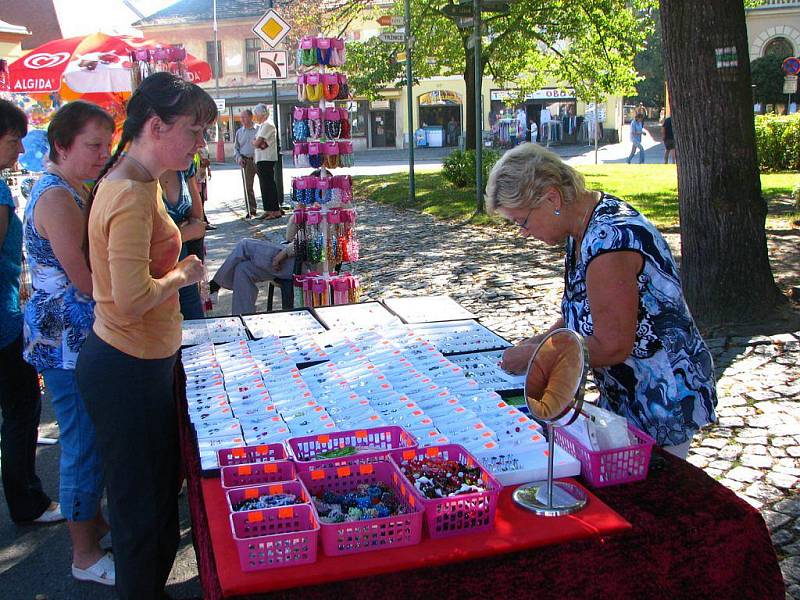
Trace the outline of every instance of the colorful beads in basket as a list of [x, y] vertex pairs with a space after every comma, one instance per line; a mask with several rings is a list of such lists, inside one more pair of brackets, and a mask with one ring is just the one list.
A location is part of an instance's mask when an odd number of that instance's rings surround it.
[[361, 484], [353, 491], [341, 494], [331, 491], [326, 491], [312, 498], [322, 523], [336, 523], [358, 521], [404, 514], [405, 510], [395, 494], [389, 487], [381, 482], [372, 485]]
[[232, 507], [234, 512], [264, 509], [270, 508], [283, 507], [302, 503], [295, 494], [283, 493], [269, 495], [268, 494], [262, 495], [256, 498], [246, 499], [236, 503]]
[[479, 465], [471, 467], [454, 460], [444, 460], [440, 456], [434, 457], [417, 457], [413, 459], [402, 461], [399, 466], [404, 475], [413, 483], [418, 491], [426, 498], [433, 499], [449, 497], [477, 492], [482, 492], [486, 490], [481, 477], [481, 469]]

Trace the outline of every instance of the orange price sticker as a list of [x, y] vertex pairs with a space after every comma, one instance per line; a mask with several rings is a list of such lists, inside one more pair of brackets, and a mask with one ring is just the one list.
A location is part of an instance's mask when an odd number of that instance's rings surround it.
[[328, 435], [321, 435], [317, 437], [317, 441], [321, 444], [327, 444], [330, 440], [330, 436]]
[[246, 499], [250, 499], [259, 497], [258, 489], [256, 488], [249, 488], [244, 490], [244, 495]]
[[324, 470], [315, 470], [310, 473], [312, 480], [317, 480], [324, 479], [325, 475], [325, 474]]
[[264, 514], [261, 512], [249, 512], [247, 518], [249, 523], [262, 522], [264, 519]]
[[257, 445], [256, 449], [259, 454], [266, 454], [268, 453], [268, 449], [267, 445]]
[[294, 515], [294, 511], [292, 507], [280, 507], [278, 510], [278, 517], [283, 519], [292, 518]]
[[252, 467], [249, 465], [244, 465], [239, 467], [237, 471], [239, 476], [248, 476], [252, 474]]
[[236, 457], [237, 458], [241, 458], [245, 456], [245, 450], [242, 448], [234, 448], [232, 451], [232, 456]]
[[477, 430], [483, 429], [483, 427], [484, 427], [482, 423], [477, 423], [472, 427]]
[[415, 451], [411, 450], [407, 450], [402, 453], [403, 460], [411, 460], [413, 459], [415, 455]]
[[349, 477], [351, 474], [351, 468], [348, 466], [344, 466], [342, 467], [338, 467], [336, 471], [337, 475], [337, 477], [343, 478], [344, 477]]
[[271, 485], [268, 487], [268, 491], [270, 495], [282, 494], [284, 490], [283, 485], [281, 484], [274, 484], [276, 485]]
[[264, 472], [267, 473], [276, 473], [278, 470], [278, 465], [273, 463], [264, 463]]
[[356, 439], [363, 439], [367, 438], [367, 431], [365, 430], [360, 430], [355, 432], [355, 435]]
[[437, 448], [433, 447], [428, 447], [426, 450], [426, 454], [431, 457], [435, 456], [439, 454], [439, 450]]
[[373, 473], [374, 471], [374, 466], [371, 464], [362, 464], [360, 465], [359, 466], [359, 473], [362, 475], [368, 475]]

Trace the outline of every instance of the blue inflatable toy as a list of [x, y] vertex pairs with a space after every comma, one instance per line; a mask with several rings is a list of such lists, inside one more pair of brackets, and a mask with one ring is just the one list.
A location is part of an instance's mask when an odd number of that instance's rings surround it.
[[22, 143], [25, 151], [18, 159], [19, 164], [28, 171], [35, 172], [43, 172], [45, 169], [45, 158], [49, 152], [49, 146], [47, 138], [47, 131], [39, 129], [31, 129], [23, 139]]

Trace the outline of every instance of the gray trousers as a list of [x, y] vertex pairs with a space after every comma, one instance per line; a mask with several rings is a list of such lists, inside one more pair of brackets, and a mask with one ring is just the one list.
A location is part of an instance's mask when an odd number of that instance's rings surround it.
[[292, 276], [294, 268], [294, 259], [290, 257], [284, 260], [279, 271], [275, 271], [272, 266], [272, 261], [275, 256], [285, 246], [262, 240], [246, 238], [237, 243], [236, 247], [226, 259], [212, 279], [221, 287], [233, 291], [232, 309], [231, 314], [235, 315], [255, 312], [258, 289], [257, 283], [276, 278], [287, 279]]
[[241, 170], [243, 175], [244, 188], [246, 207], [248, 214], [256, 215], [257, 211], [256, 197], [254, 190], [254, 182], [256, 174], [256, 167], [253, 158], [245, 158], [245, 162], [244, 166]]

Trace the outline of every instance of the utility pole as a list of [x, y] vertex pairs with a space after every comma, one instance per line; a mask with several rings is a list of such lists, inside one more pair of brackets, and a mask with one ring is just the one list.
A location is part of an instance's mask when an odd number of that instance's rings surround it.
[[413, 205], [415, 198], [414, 146], [415, 140], [413, 125], [413, 89], [412, 66], [412, 45], [413, 41], [411, 27], [410, 0], [404, 0], [405, 39], [406, 63], [405, 67], [407, 95], [407, 115], [408, 147], [409, 175], [409, 193], [408, 198], [409, 206]]

